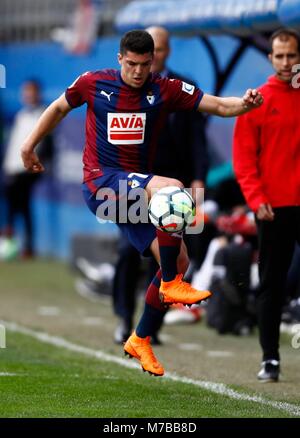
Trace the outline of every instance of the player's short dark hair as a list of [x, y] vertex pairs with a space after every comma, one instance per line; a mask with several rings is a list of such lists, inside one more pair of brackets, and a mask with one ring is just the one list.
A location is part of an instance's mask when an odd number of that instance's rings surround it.
[[296, 29], [290, 28], [285, 28], [283, 27], [273, 32], [270, 38], [271, 51], [272, 53], [273, 47], [273, 41], [277, 38], [278, 38], [282, 41], [286, 41], [291, 37], [295, 38], [297, 42], [298, 46], [298, 50], [300, 53], [300, 34]]
[[147, 32], [143, 30], [131, 30], [125, 34], [122, 38], [120, 42], [120, 52], [122, 55], [129, 51], [139, 54], [154, 53], [154, 42], [151, 35]]

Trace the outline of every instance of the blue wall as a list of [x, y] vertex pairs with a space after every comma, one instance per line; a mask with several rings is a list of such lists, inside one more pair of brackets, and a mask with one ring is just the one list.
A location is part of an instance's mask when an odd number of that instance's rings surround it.
[[[84, 121], [85, 107], [72, 111], [55, 132], [55, 157], [52, 175], [48, 175], [37, 187], [34, 199], [34, 207], [36, 227], [36, 243], [39, 253], [64, 257], [69, 256], [70, 239], [73, 234], [79, 232], [98, 233], [116, 232], [116, 227], [112, 224], [100, 225], [85, 206], [81, 194], [81, 153], [84, 140]], [[53, 43], [25, 44], [16, 44], [0, 47], [0, 63], [6, 67], [7, 89], [0, 89], [0, 106], [1, 116], [7, 128], [19, 107], [19, 89], [22, 82], [29, 77], [39, 78], [43, 86], [45, 101], [49, 103], [63, 92], [67, 86], [71, 84], [78, 75], [88, 70], [95, 70], [107, 67], [118, 68], [117, 57], [119, 38], [114, 37], [98, 40], [91, 54], [84, 56], [75, 56], [67, 53], [59, 46]], [[169, 62], [171, 68], [193, 79], [207, 94], [212, 92], [214, 81], [212, 63], [206, 50], [199, 38], [174, 38], [172, 40], [172, 50]], [[272, 70], [266, 58], [253, 50], [248, 50], [234, 72], [224, 91], [223, 95], [241, 95], [247, 87], [255, 87], [264, 82]], [[231, 159], [231, 135], [234, 121], [228, 119], [212, 118], [209, 127], [210, 150], [213, 166], [226, 162]], [[210, 38], [217, 51], [222, 66], [228, 58], [236, 46], [234, 38], [218, 36]], [[0, 219], [0, 226], [3, 219], [3, 207]]]

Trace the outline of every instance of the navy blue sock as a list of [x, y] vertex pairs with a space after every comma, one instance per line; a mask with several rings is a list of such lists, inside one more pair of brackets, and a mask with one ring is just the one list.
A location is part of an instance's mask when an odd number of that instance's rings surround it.
[[172, 235], [162, 231], [156, 230], [158, 241], [160, 254], [160, 258], [162, 274], [162, 279], [167, 282], [173, 280], [176, 276], [178, 272], [177, 269], [177, 259], [180, 252], [181, 244], [182, 240], [182, 236], [178, 234], [174, 234]]
[[165, 314], [165, 311], [162, 311], [155, 308], [146, 303], [145, 306], [144, 311], [136, 329], [136, 333], [138, 337], [144, 338], [148, 336], [151, 336], [156, 333], [161, 324], [163, 318]]

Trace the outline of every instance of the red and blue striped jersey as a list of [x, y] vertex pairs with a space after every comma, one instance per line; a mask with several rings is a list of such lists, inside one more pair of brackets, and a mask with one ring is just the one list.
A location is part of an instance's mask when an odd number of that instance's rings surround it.
[[192, 110], [197, 108], [203, 95], [201, 90], [180, 80], [163, 78], [155, 74], [150, 74], [143, 87], [137, 89], [129, 86], [122, 80], [120, 70], [107, 69], [94, 72], [87, 72], [80, 76], [66, 91], [65, 96], [71, 107], [78, 107], [87, 103], [86, 130], [86, 140], [83, 157], [85, 182], [101, 176], [105, 168], [111, 168], [130, 172], [149, 173], [155, 156], [158, 136], [163, 128], [168, 113], [180, 110]]

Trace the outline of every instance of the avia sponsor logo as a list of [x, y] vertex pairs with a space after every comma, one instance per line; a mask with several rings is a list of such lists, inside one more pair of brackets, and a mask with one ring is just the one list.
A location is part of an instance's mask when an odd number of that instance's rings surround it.
[[146, 121], [146, 113], [107, 113], [108, 138], [108, 142], [112, 144], [140, 144], [144, 142], [145, 129]]

